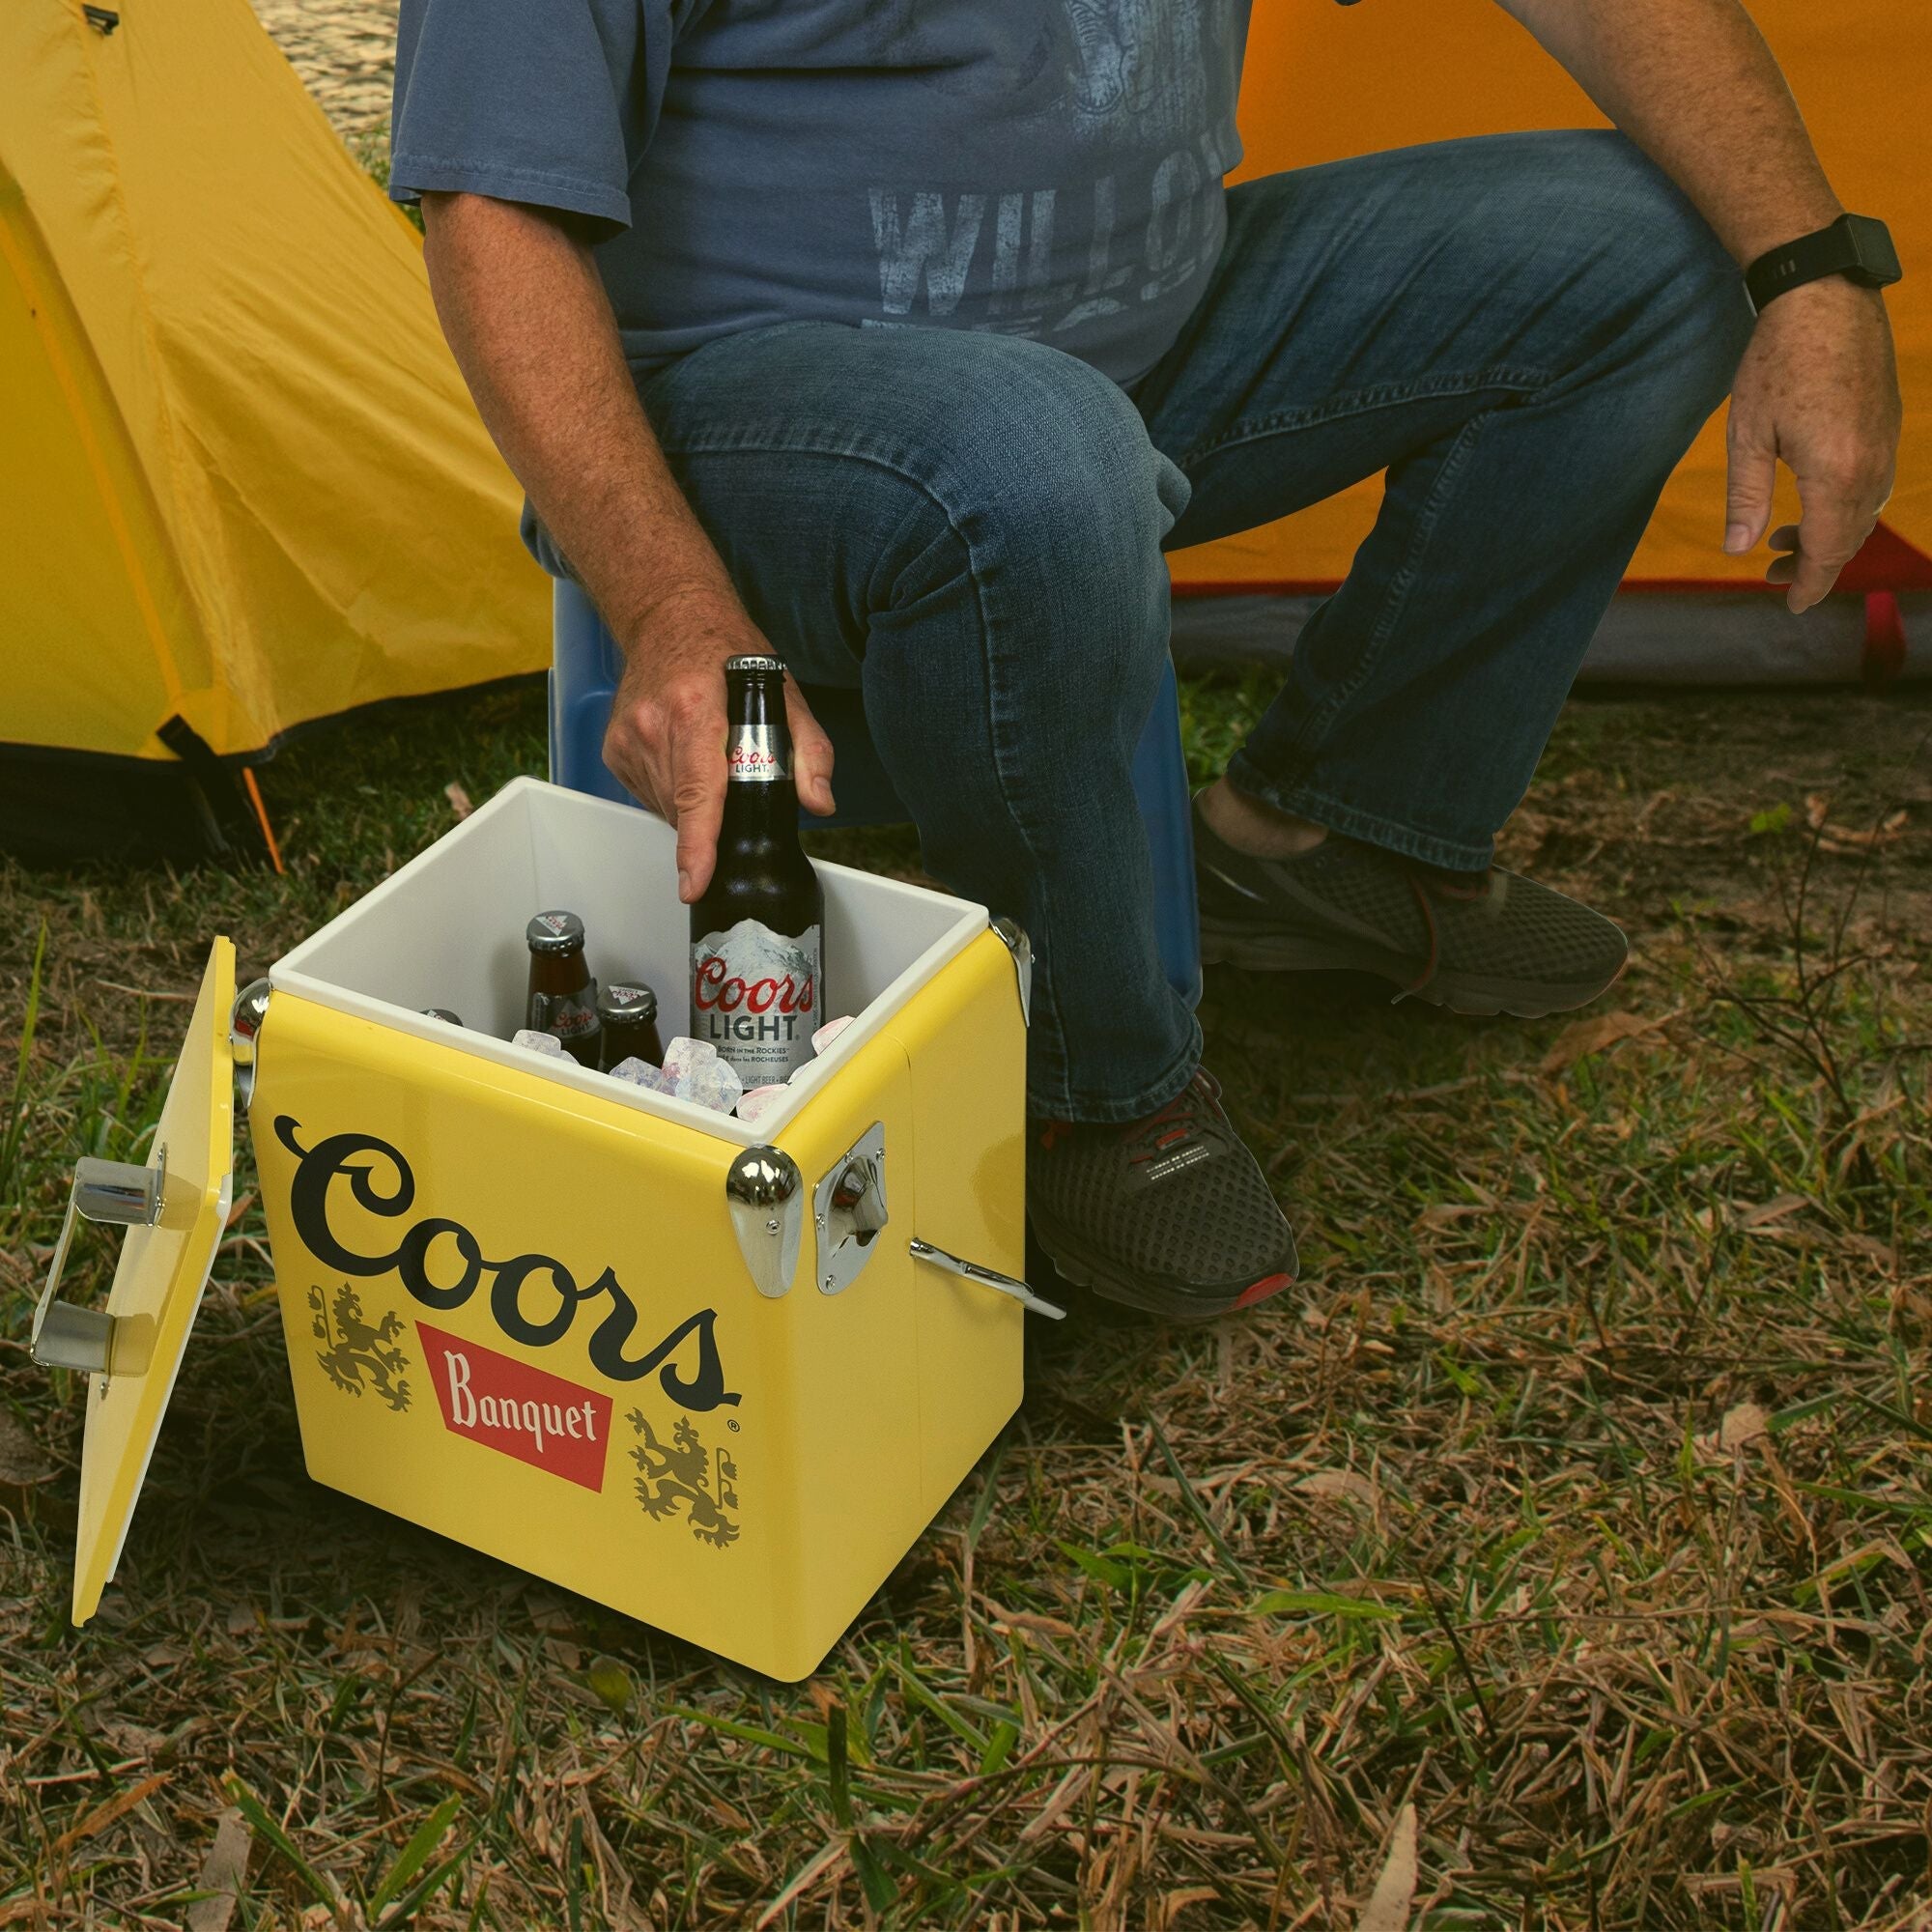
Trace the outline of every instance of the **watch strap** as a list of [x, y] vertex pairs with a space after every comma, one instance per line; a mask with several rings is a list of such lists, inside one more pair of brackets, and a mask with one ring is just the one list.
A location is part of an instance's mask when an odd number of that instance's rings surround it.
[[1839, 274], [1862, 287], [1879, 288], [1900, 280], [1901, 271], [1889, 230], [1881, 219], [1847, 213], [1827, 227], [1769, 251], [1752, 262], [1746, 271], [1746, 285], [1754, 308], [1760, 312], [1774, 298], [1809, 282]]

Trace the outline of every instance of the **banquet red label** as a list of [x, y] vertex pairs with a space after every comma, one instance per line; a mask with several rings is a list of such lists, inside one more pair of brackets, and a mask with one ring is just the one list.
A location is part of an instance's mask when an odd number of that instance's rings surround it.
[[419, 1321], [417, 1328], [447, 1430], [593, 1491], [602, 1491], [612, 1406], [609, 1397]]

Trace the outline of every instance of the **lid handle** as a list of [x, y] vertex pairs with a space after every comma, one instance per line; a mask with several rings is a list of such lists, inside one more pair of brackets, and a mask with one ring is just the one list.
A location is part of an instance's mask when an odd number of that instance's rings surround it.
[[33, 1321], [29, 1351], [37, 1365], [110, 1374], [115, 1318], [103, 1310], [83, 1308], [55, 1299], [77, 1220], [127, 1226], [154, 1226], [160, 1218], [165, 1191], [166, 1151], [162, 1145], [151, 1166], [83, 1157], [76, 1164], [66, 1215]]

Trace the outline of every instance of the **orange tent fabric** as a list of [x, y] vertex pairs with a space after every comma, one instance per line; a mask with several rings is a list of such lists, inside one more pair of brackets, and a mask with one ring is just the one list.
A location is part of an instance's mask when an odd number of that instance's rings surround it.
[[[1348, 8], [1326, 0], [1264, 0], [1255, 11], [1241, 112], [1246, 159], [1239, 178], [1414, 143], [1507, 129], [1605, 125], [1586, 97], [1500, 7], [1432, 0], [1372, 0]], [[1890, 224], [1908, 278], [1889, 295], [1908, 412], [1896, 491], [1881, 527], [1840, 585], [1855, 592], [1932, 589], [1932, 207], [1922, 132], [1932, 114], [1932, 25], [1923, 9], [1889, 0], [1752, 0], [1751, 12], [1784, 67], [1834, 184], [1849, 208], [1881, 215]], [[1380, 501], [1378, 479], [1272, 526], [1177, 554], [1173, 572], [1179, 590], [1308, 590], [1329, 588], [1343, 576]], [[1676, 471], [1626, 581], [1626, 588], [1736, 588], [1760, 582], [1767, 556], [1732, 558], [1720, 551], [1725, 475], [1721, 412]], [[1787, 476], [1774, 522], [1789, 521], [1797, 505]]]

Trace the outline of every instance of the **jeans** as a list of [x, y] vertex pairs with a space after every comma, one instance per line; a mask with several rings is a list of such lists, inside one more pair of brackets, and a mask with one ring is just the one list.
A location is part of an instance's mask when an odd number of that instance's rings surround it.
[[921, 835], [924, 864], [952, 888], [1019, 920], [1036, 946], [1028, 1106], [1037, 1116], [1101, 1122], [1142, 1118], [1180, 1091], [1202, 1051], [1196, 1019], [1162, 978], [1152, 931], [1149, 864], [1128, 770], [1169, 644], [1169, 586], [1161, 553], [1268, 522], [1386, 469], [1386, 498], [1346, 582], [1302, 631], [1288, 680], [1230, 767], [1238, 790], [1354, 838], [1442, 867], [1480, 868], [1526, 786], [1589, 640], [1675, 463], [1727, 389], [1751, 324], [1738, 270], [1677, 189], [1617, 134], [1517, 134], [1389, 153], [1259, 180], [1230, 191], [1228, 243], [1198, 308], [1167, 355], [1126, 389], [1044, 341], [940, 328], [782, 325], [715, 341], [648, 381], [643, 400], [671, 465], [757, 623], [802, 681], [857, 686], [880, 754]]

